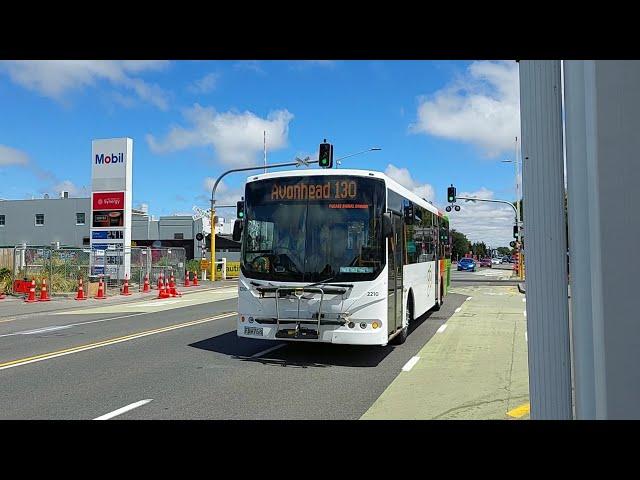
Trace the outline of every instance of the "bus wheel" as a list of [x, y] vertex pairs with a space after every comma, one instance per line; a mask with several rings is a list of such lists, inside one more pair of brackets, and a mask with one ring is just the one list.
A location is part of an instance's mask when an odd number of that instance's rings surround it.
[[401, 332], [392, 339], [391, 343], [395, 345], [399, 345], [404, 344], [406, 340], [408, 335], [409, 326], [413, 318], [413, 311], [411, 302], [408, 301], [406, 309], [405, 320], [406, 325], [402, 328]]

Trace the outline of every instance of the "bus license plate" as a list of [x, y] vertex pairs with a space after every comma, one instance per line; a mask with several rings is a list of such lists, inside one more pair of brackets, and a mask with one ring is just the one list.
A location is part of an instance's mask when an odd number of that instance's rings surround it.
[[254, 335], [263, 336], [263, 328], [261, 327], [250, 327], [246, 326], [245, 325], [244, 330], [245, 335]]

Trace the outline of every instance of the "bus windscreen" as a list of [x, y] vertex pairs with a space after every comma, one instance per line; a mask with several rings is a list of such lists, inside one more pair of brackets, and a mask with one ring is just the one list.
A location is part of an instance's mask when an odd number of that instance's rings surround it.
[[379, 274], [385, 263], [381, 227], [381, 219], [385, 203], [385, 191], [384, 182], [378, 179], [348, 176], [285, 177], [248, 182], [245, 192], [246, 223], [243, 238], [241, 267], [244, 275], [250, 278], [297, 282], [342, 281], [372, 280]]

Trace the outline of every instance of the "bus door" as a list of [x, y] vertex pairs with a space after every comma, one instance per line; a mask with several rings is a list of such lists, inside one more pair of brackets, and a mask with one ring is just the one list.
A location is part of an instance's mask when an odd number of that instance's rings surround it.
[[402, 293], [403, 283], [403, 250], [404, 246], [403, 231], [403, 217], [392, 212], [393, 235], [388, 238], [387, 260], [388, 266], [388, 333], [393, 333], [398, 328], [402, 326], [402, 303], [403, 297]]

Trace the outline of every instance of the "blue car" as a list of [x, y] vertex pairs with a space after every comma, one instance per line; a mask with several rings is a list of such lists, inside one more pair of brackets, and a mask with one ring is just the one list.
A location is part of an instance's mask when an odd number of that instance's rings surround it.
[[476, 270], [476, 264], [474, 260], [470, 258], [462, 258], [464, 259], [460, 259], [457, 265], [457, 270], [460, 271], [468, 271], [475, 272]]

